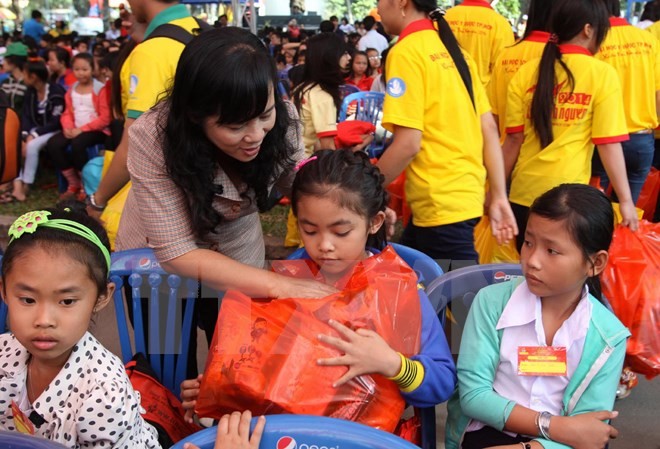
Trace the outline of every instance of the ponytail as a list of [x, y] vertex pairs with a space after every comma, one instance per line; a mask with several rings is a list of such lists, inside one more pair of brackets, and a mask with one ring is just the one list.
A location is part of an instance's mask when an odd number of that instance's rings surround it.
[[473, 88], [472, 79], [468, 64], [454, 35], [449, 25], [444, 17], [445, 11], [438, 8], [428, 13], [430, 18], [435, 21], [438, 27], [438, 33], [441, 40], [450, 55], [470, 97], [473, 106], [476, 110]]
[[531, 108], [531, 120], [535, 131], [541, 142], [541, 148], [547, 147], [554, 139], [552, 127], [552, 121], [555, 104], [556, 85], [557, 79], [555, 71], [555, 63], [558, 62], [566, 72], [571, 91], [573, 90], [574, 84], [574, 78], [572, 73], [562, 59], [558, 44], [556, 35], [552, 35], [549, 42], [545, 46], [540, 62], [538, 70], [538, 77], [536, 87], [533, 96]]

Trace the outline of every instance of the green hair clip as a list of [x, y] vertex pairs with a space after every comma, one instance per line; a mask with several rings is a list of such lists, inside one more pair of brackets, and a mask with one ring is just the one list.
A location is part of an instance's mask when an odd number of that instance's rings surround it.
[[110, 254], [108, 250], [95, 233], [87, 227], [75, 221], [66, 219], [48, 219], [52, 212], [41, 210], [26, 213], [16, 219], [9, 229], [8, 234], [10, 238], [10, 243], [16, 239], [27, 233], [31, 234], [35, 232], [38, 227], [48, 227], [74, 233], [88, 240], [96, 245], [101, 251], [105, 259], [109, 270], [111, 263]]

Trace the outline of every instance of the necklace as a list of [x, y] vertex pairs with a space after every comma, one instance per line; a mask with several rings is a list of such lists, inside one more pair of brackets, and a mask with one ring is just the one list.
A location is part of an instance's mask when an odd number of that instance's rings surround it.
[[28, 362], [28, 376], [26, 382], [27, 387], [28, 391], [28, 400], [29, 400], [31, 396], [35, 402], [37, 398], [35, 395], [33, 390], [33, 386], [34, 382], [32, 372], [32, 357]]

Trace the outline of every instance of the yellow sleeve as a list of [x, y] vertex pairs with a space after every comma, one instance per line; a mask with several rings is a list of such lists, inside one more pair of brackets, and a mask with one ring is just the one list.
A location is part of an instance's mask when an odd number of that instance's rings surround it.
[[[491, 106], [492, 112], [495, 115], [501, 115], [501, 107], [498, 101], [498, 85], [500, 77], [501, 63], [501, 54], [496, 61], [491, 74], [491, 77], [487, 86], [487, 94], [489, 102]], [[504, 117], [501, 118], [503, 121]]]
[[652, 43], [653, 54], [653, 65], [654, 63], [653, 69], [655, 80], [655, 90], [660, 92], [660, 42], [656, 40]]
[[525, 80], [526, 70], [522, 69], [518, 71], [509, 84], [507, 92], [506, 115], [505, 123], [506, 133], [511, 134], [524, 131], [525, 119], [526, 112], [525, 109], [524, 97], [526, 90], [525, 86], [526, 84]]
[[[390, 132], [394, 132], [394, 125], [421, 130], [424, 131], [425, 91], [424, 75], [425, 69], [421, 60], [408, 52], [398, 51], [395, 45], [391, 51], [386, 62], [387, 83], [383, 114], [382, 126]], [[442, 86], [437, 86], [438, 90]]]
[[592, 140], [595, 145], [620, 142], [628, 139], [628, 133], [624, 109], [622, 92], [618, 75], [614, 68], [602, 62], [603, 69], [602, 76], [599, 81], [600, 85], [593, 99], [593, 105]]
[[497, 28], [496, 36], [491, 49], [491, 55], [489, 63], [489, 73], [492, 73], [497, 59], [504, 48], [515, 44], [513, 32], [507, 21], [502, 16], [499, 25]]
[[[161, 95], [165, 92], [172, 80], [178, 60], [172, 65], [169, 58], [157, 51], [151, 51], [160, 47], [152, 43], [166, 38], [155, 38], [139, 45], [135, 49], [130, 59], [130, 84], [127, 117], [135, 119], [154, 106]], [[172, 40], [168, 45], [179, 45], [183, 49], [183, 44]]]
[[333, 136], [337, 134], [337, 110], [331, 95], [319, 89], [310, 92], [310, 104], [312, 124], [318, 138]]
[[480, 116], [492, 110], [487, 94], [486, 89], [480, 81], [479, 73], [473, 59], [466, 53], [464, 55], [469, 67], [472, 80], [472, 84], [475, 104], [475, 109], [479, 117]]

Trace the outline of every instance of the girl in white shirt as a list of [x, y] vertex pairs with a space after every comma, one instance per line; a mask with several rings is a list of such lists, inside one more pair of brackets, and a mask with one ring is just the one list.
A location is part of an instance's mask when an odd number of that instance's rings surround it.
[[67, 209], [57, 210], [32, 211], [18, 218], [9, 229], [10, 241], [2, 262], [1, 273], [1, 291], [8, 308], [10, 333], [0, 334], [0, 429], [31, 434], [62, 444], [68, 448], [159, 449], [156, 430], [140, 416], [140, 396], [133, 389], [120, 360], [101, 345], [88, 331], [92, 315], [108, 304], [114, 290], [114, 284], [108, 281], [110, 259], [107, 235], [99, 223], [87, 216]]

